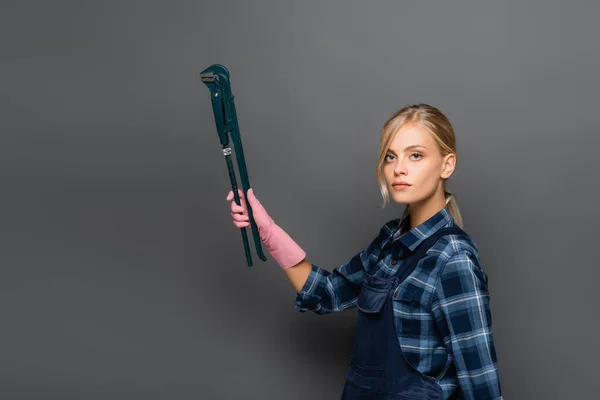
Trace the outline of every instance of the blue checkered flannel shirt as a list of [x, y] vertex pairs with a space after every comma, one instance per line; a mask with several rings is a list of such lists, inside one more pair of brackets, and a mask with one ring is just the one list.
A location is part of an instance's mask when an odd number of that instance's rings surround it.
[[[419, 262], [413, 272], [399, 286], [392, 299], [399, 344], [408, 362], [421, 373], [435, 379], [443, 390], [444, 399], [492, 400], [503, 400], [498, 373], [497, 361], [493, 338], [487, 275], [481, 267], [475, 242], [462, 236], [452, 234], [440, 238]], [[410, 218], [392, 220], [384, 224], [377, 236], [368, 247], [357, 253], [346, 263], [337, 267], [331, 272], [314, 264], [306, 282], [296, 298], [294, 308], [300, 312], [311, 311], [320, 315], [336, 312], [355, 307], [366, 271], [375, 276], [386, 278], [394, 276], [402, 266], [402, 260], [408, 251], [412, 252], [421, 242], [442, 228], [456, 225], [446, 206], [426, 221], [406, 233]]]

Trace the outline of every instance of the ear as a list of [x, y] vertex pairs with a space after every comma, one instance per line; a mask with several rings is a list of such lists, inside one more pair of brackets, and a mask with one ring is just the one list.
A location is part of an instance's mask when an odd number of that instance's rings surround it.
[[442, 159], [442, 168], [441, 175], [440, 175], [442, 179], [448, 179], [452, 174], [455, 168], [456, 162], [456, 157], [454, 153], [451, 153], [447, 155]]

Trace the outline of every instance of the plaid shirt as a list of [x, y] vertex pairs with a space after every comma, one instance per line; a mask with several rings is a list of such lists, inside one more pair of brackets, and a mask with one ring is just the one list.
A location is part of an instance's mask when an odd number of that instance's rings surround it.
[[[392, 299], [398, 340], [407, 362], [423, 374], [435, 379], [443, 389], [444, 399], [502, 400], [493, 336], [487, 275], [481, 267], [476, 243], [462, 236], [452, 234], [440, 238], [419, 262], [413, 272], [401, 283]], [[314, 264], [306, 283], [297, 295], [294, 307], [300, 312], [311, 311], [320, 315], [355, 307], [364, 277], [365, 270], [371, 274], [382, 278], [393, 277], [402, 265], [402, 260], [408, 251], [412, 252], [421, 242], [441, 228], [457, 225], [446, 207], [421, 224], [406, 233], [409, 218], [392, 220], [384, 224], [378, 235], [368, 247], [357, 253], [347, 262], [330, 272]]]

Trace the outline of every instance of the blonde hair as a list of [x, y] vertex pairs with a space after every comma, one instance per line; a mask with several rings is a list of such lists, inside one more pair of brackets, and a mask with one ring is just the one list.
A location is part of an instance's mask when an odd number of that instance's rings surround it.
[[[389, 201], [389, 192], [384, 173], [384, 166], [386, 154], [397, 131], [405, 124], [410, 122], [415, 123], [424, 128], [431, 133], [440, 150], [442, 157], [452, 153], [456, 154], [456, 141], [453, 128], [448, 119], [439, 109], [427, 104], [416, 104], [403, 107], [397, 111], [387, 120], [382, 129], [380, 139], [381, 144], [379, 156], [376, 169], [381, 192], [383, 199], [382, 209]], [[459, 227], [463, 228], [462, 217], [454, 195], [447, 190], [446, 180], [443, 181], [443, 188], [449, 212]], [[401, 220], [409, 214], [409, 207], [406, 206]]]

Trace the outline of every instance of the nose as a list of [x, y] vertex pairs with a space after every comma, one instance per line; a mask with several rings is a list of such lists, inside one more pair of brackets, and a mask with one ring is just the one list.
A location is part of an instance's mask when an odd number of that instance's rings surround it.
[[406, 169], [404, 163], [400, 157], [398, 157], [397, 161], [394, 168], [394, 172], [396, 175], [405, 174], [406, 174]]

